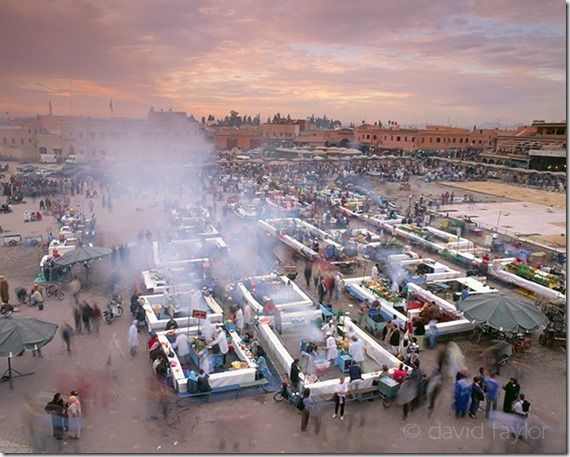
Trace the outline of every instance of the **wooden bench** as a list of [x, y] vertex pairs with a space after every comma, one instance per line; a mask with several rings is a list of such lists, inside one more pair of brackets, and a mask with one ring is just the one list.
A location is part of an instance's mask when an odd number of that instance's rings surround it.
[[347, 395], [347, 401], [356, 400], [360, 402], [366, 399], [371, 399], [376, 397], [378, 395], [368, 395], [371, 394], [378, 394], [377, 386], [371, 386], [371, 387], [349, 391]]
[[269, 383], [270, 382], [266, 379], [264, 378], [258, 380], [241, 384], [240, 383], [240, 388], [256, 387], [260, 387]]

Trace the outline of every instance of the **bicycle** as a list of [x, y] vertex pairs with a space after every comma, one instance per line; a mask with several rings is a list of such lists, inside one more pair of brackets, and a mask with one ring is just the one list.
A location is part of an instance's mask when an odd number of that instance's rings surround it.
[[54, 284], [51, 284], [47, 286], [46, 291], [46, 295], [49, 297], [54, 297], [60, 300], [61, 301], [63, 300], [65, 295], [58, 285]]

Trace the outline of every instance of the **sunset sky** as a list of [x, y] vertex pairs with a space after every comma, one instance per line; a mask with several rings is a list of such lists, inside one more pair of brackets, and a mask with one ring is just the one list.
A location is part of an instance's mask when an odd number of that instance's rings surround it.
[[112, 98], [116, 116], [145, 118], [149, 107], [184, 110], [198, 117], [211, 113], [220, 117], [232, 109], [249, 114], [261, 113], [263, 119], [277, 111], [297, 117], [325, 114], [349, 122], [396, 119], [402, 124], [449, 123], [467, 127], [480, 122], [523, 123], [536, 119], [555, 121], [565, 120], [565, 1], [558, 0], [443, 0], [439, 1], [311, 0], [304, 1], [240, 0], [216, 1], [70, 1], [0, 0], [0, 110], [15, 115], [46, 113], [51, 99], [55, 114], [75, 115], [109, 116], [109, 102]]

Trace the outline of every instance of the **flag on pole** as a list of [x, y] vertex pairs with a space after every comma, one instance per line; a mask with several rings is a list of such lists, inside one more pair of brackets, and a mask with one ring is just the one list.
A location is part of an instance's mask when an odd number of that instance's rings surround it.
[[112, 114], [113, 114], [113, 103], [111, 98], [110, 102], [109, 107]]
[[49, 112], [50, 117], [52, 114], [52, 103], [50, 99], [48, 104]]

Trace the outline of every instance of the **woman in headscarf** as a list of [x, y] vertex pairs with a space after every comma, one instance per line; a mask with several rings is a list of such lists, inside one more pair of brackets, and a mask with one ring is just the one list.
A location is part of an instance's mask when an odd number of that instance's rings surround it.
[[72, 391], [68, 401], [67, 413], [68, 415], [68, 430], [70, 434], [71, 438], [78, 439], [80, 438], [81, 424], [81, 417], [82, 413], [81, 406], [78, 396], [79, 395], [77, 391]]
[[46, 404], [45, 411], [52, 416], [51, 417], [53, 431], [53, 436], [59, 440], [63, 439], [63, 433], [64, 429], [63, 418], [64, 410], [65, 406], [62, 398], [61, 397], [61, 393], [56, 393], [51, 401]]

